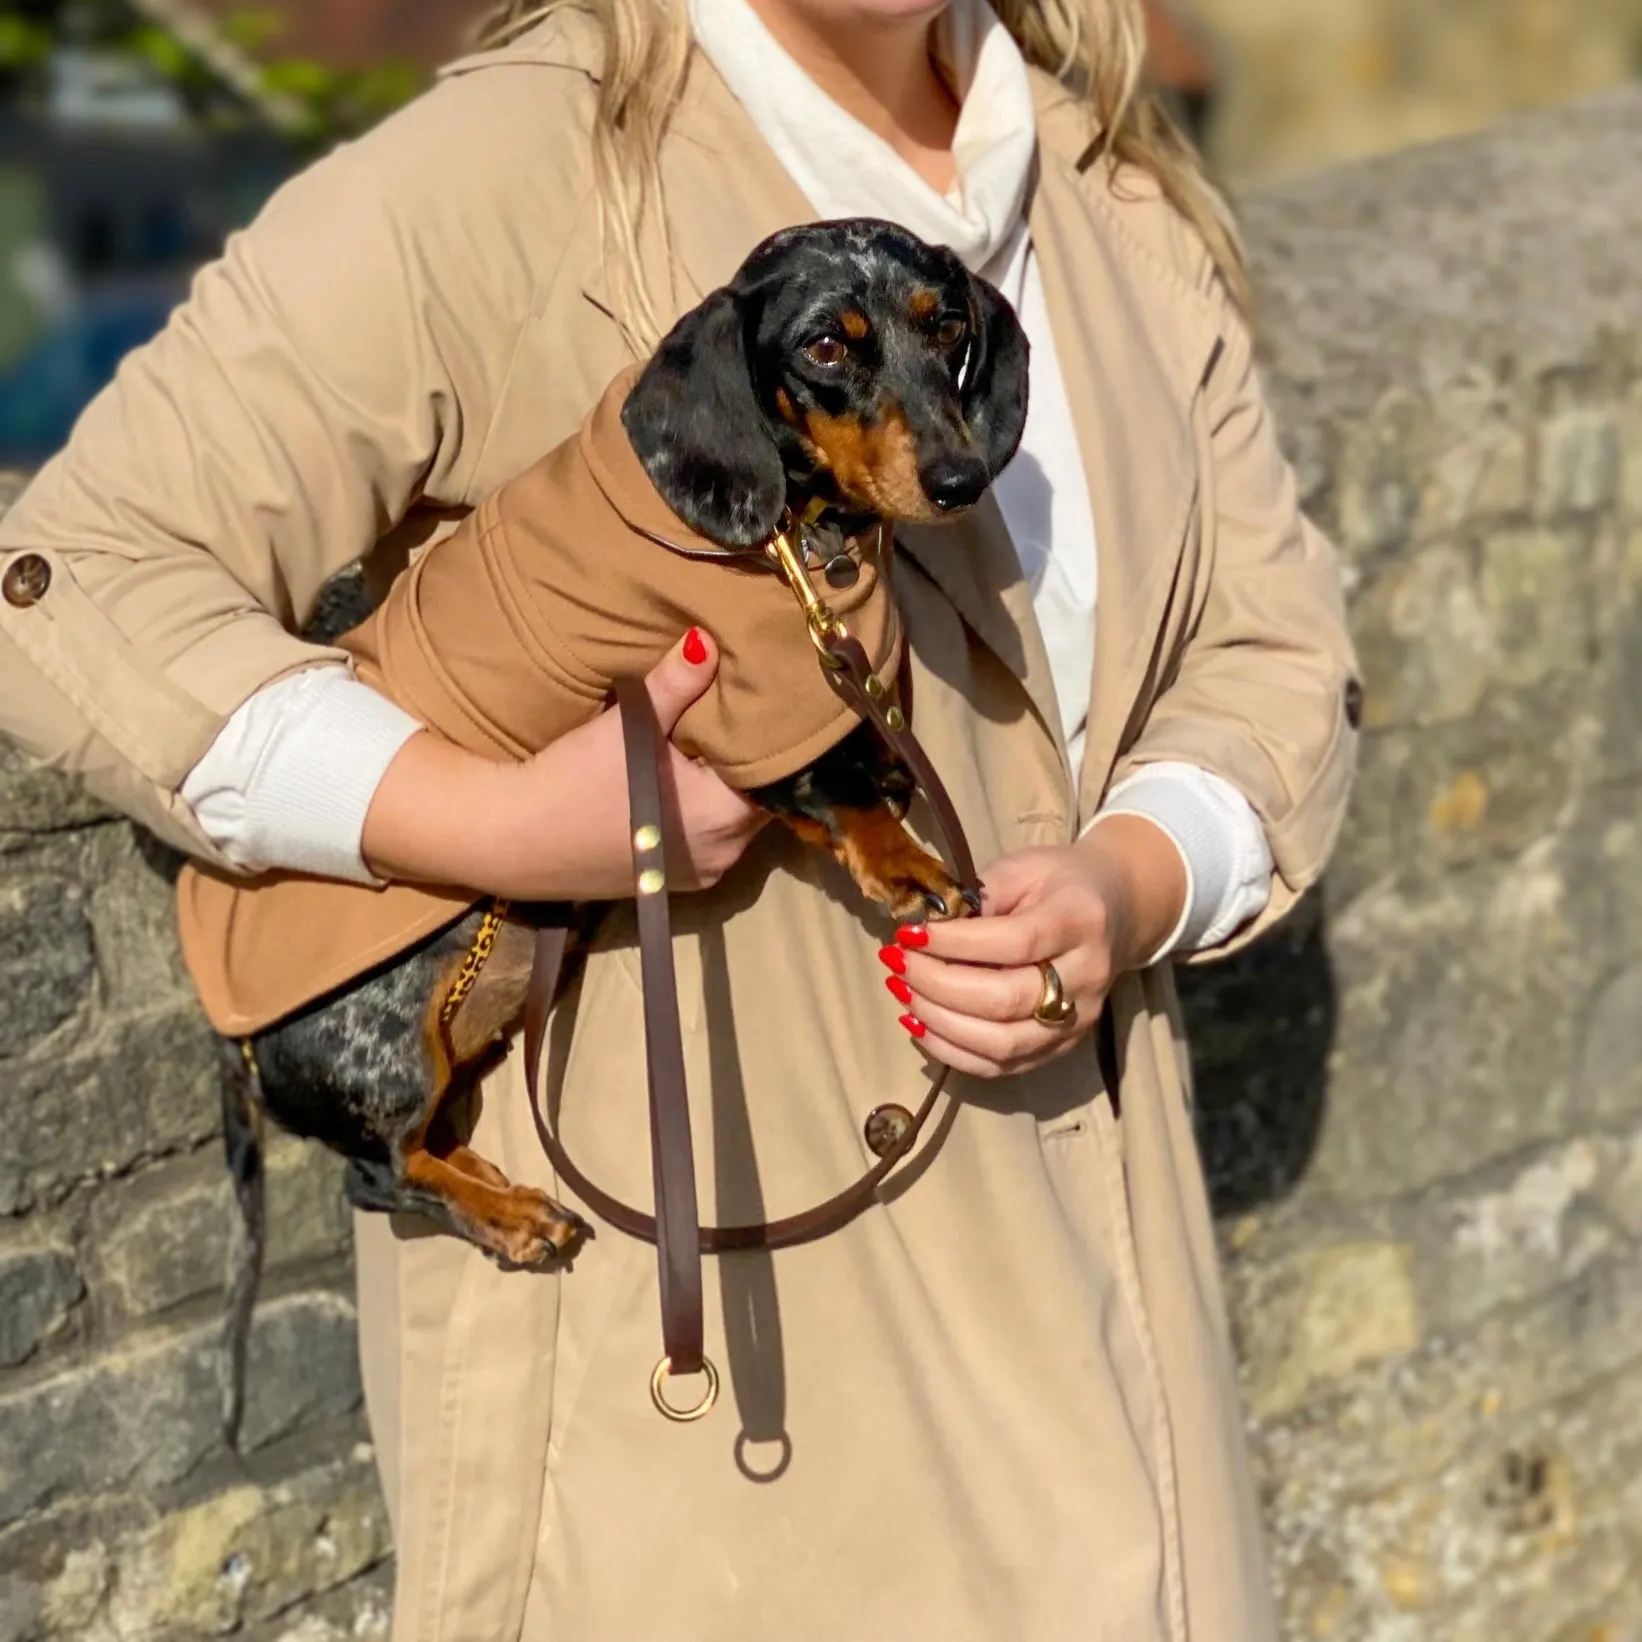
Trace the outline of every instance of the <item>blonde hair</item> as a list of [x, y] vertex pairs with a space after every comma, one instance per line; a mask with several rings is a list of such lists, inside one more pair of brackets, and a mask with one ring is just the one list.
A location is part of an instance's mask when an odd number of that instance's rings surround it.
[[[685, 0], [501, 0], [478, 26], [477, 43], [485, 48], [501, 45], [558, 11], [586, 13], [602, 32], [604, 57], [592, 134], [595, 185], [617, 304], [635, 350], [647, 353], [664, 329], [642, 271], [639, 231], [648, 218], [666, 243], [667, 225], [661, 199], [659, 152], [666, 126], [683, 93], [692, 44]], [[1203, 239], [1218, 272], [1240, 309], [1251, 310], [1250, 294], [1235, 222], [1225, 197], [1209, 180], [1199, 155], [1141, 80], [1146, 40], [1141, 0], [990, 0], [993, 8], [1027, 60], [1079, 93], [1100, 132], [1100, 155], [1109, 166], [1132, 166], [1148, 174]]]

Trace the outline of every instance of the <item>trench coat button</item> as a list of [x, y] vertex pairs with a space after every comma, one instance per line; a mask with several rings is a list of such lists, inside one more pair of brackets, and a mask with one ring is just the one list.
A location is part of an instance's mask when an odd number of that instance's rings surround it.
[[887, 1156], [904, 1138], [912, 1126], [913, 1116], [906, 1108], [897, 1104], [885, 1104], [873, 1110], [864, 1124], [864, 1138], [869, 1149], [879, 1158]]
[[1353, 678], [1347, 682], [1344, 692], [1344, 706], [1347, 722], [1354, 731], [1360, 729], [1363, 711], [1364, 695], [1363, 687], [1359, 680]]
[[28, 609], [39, 602], [49, 587], [51, 579], [51, 566], [45, 558], [35, 553], [26, 553], [13, 560], [0, 579], [0, 593], [8, 604], [17, 609]]

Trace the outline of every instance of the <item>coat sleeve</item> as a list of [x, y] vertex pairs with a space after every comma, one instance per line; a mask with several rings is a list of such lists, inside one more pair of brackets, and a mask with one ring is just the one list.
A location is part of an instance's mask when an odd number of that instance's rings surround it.
[[[0, 524], [0, 577], [28, 555], [29, 586], [46, 588], [34, 602], [0, 599], [0, 730], [34, 760], [66, 771], [181, 849], [219, 860], [176, 790], [235, 708], [261, 687], [295, 670], [343, 656], [295, 637], [328, 577], [361, 557], [420, 499], [447, 506], [470, 504], [469, 485], [538, 286], [554, 273], [581, 207], [581, 74], [513, 69], [453, 77], [361, 141], [340, 149], [285, 186], [196, 283], [161, 335], [125, 360], [115, 381], [84, 413], [65, 451], [45, 467]], [[543, 152], [555, 154], [551, 185], [533, 181]]]
[[1221, 338], [1200, 398], [1199, 440], [1208, 581], [1189, 635], [1142, 728], [1113, 773], [1114, 785], [1145, 765], [1166, 761], [1188, 762], [1225, 779], [1248, 799], [1265, 830], [1274, 863], [1272, 892], [1265, 910], [1226, 941], [1193, 954], [1194, 959], [1218, 957], [1252, 940], [1282, 916], [1321, 875], [1339, 833], [1355, 768], [1359, 688], [1354, 650], [1346, 626], [1341, 575], [1334, 549], [1300, 510], [1294, 473], [1282, 454], [1255, 364], [1249, 329], [1199, 257], [1199, 282], [1217, 308]]

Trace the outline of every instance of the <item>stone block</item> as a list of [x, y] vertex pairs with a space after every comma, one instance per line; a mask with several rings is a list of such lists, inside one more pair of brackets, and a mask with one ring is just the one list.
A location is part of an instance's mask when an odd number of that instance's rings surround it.
[[1364, 424], [1353, 430], [1342, 446], [1337, 484], [1338, 525], [1344, 542], [1354, 550], [1374, 557], [1400, 545], [1410, 537], [1420, 506], [1420, 478], [1429, 444], [1430, 408], [1420, 396], [1397, 389], [1389, 390]]
[[1580, 531], [1508, 530], [1493, 534], [1484, 542], [1481, 580], [1483, 599], [1498, 642], [1493, 674], [1504, 684], [1529, 685], [1557, 671], [1583, 669], [1593, 660], [1590, 575], [1591, 540]]
[[1460, 545], [1444, 544], [1423, 549], [1391, 564], [1368, 582], [1353, 608], [1365, 688], [1363, 724], [1368, 728], [1438, 724], [1466, 718], [1477, 709], [1487, 691], [1495, 659], [1494, 623], [1479, 588], [1473, 556]]
[[1272, 1418], [1298, 1409], [1323, 1388], [1365, 1366], [1412, 1353], [1421, 1342], [1421, 1324], [1412, 1271], [1412, 1251], [1405, 1245], [1358, 1242], [1301, 1250], [1285, 1261], [1252, 1271], [1243, 1293], [1239, 1336], [1251, 1406], [1257, 1417]]
[[118, 1629], [130, 1634], [221, 1635], [289, 1612], [295, 1604], [345, 1586], [381, 1562], [389, 1548], [387, 1517], [372, 1468], [366, 1463], [344, 1461], [316, 1467], [274, 1487], [235, 1486], [167, 1517], [146, 1535], [122, 1549], [122, 1579], [110, 1611]]
[[[149, 1492], [180, 1481], [222, 1448], [219, 1331], [215, 1323], [181, 1333], [140, 1340], [90, 1363], [0, 1395], [0, 1527], [65, 1498], [118, 1488]], [[246, 1442], [252, 1448], [354, 1409], [359, 1397], [353, 1307], [342, 1296], [318, 1291], [268, 1302], [259, 1309], [252, 1340]]]
[[0, 1368], [14, 1367], [28, 1360], [47, 1339], [59, 1329], [86, 1290], [69, 1252], [57, 1248], [24, 1246], [0, 1252]]
[[1606, 1201], [1625, 1161], [1620, 1144], [1583, 1136], [1537, 1151], [1464, 1182], [1448, 1184], [1397, 1210], [1394, 1224], [1418, 1251], [1414, 1270], [1422, 1315], [1432, 1329], [1449, 1334], [1469, 1327], [1497, 1309], [1525, 1303], [1571, 1281], [1599, 1261], [1621, 1257], [1628, 1241], [1608, 1213]]
[[[124, 1188], [102, 1192], [91, 1209], [91, 1244], [99, 1251], [94, 1279], [100, 1301], [116, 1319], [151, 1317], [185, 1301], [223, 1292], [230, 1230], [238, 1213], [218, 1147], [203, 1152], [160, 1165]], [[269, 1274], [306, 1262], [345, 1256], [350, 1246], [350, 1217], [341, 1188], [341, 1161], [322, 1147], [275, 1134], [267, 1152], [268, 1247], [265, 1268]]]
[[79, 886], [55, 877], [7, 874], [0, 882], [0, 991], [8, 1005], [0, 1014], [0, 1059], [18, 1054], [56, 1029], [84, 1006], [96, 976], [96, 959], [84, 896]]
[[1549, 419], [1541, 431], [1538, 507], [1541, 516], [1550, 518], [1568, 514], [1593, 514], [1611, 507], [1619, 497], [1622, 471], [1619, 427], [1611, 411], [1593, 406], [1569, 409]]
[[30, 1058], [12, 1067], [0, 1082], [0, 1120], [8, 1137], [8, 1149], [0, 1159], [0, 1212], [14, 1213], [38, 1203], [58, 1201], [81, 1183], [121, 1174], [143, 1160], [169, 1155], [211, 1137], [218, 1125], [218, 1064], [215, 1040], [192, 1003], [123, 1017], [108, 1023], [95, 1038], [66, 1045], [60, 1057]]
[[34, 768], [17, 748], [0, 740], [0, 833], [43, 834], [115, 820], [114, 812], [87, 793], [79, 783], [55, 771]]

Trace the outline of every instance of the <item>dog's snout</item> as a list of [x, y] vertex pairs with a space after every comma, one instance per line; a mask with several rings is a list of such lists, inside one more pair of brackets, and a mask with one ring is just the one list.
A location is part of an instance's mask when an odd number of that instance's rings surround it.
[[975, 505], [987, 487], [990, 477], [980, 461], [947, 458], [928, 465], [920, 474], [920, 482], [930, 501], [943, 512], [953, 512]]

